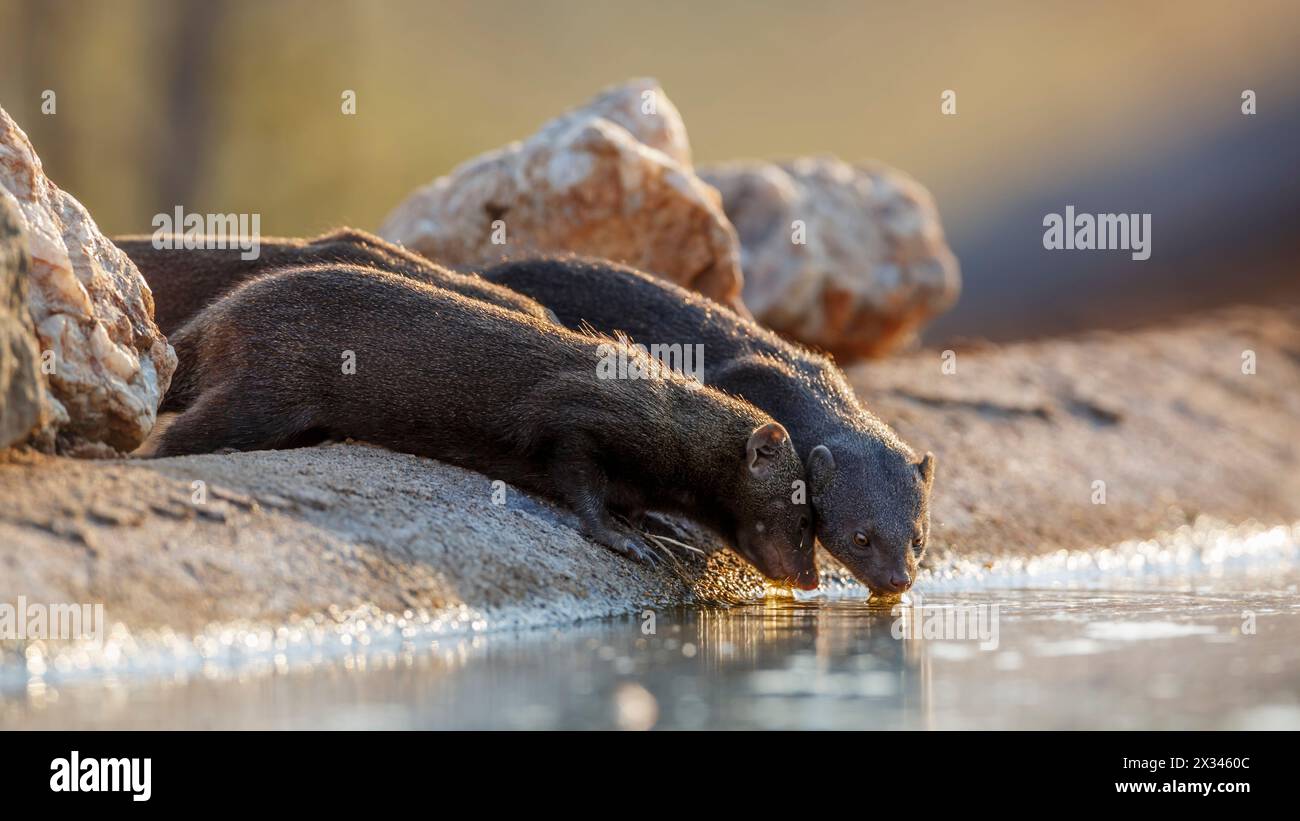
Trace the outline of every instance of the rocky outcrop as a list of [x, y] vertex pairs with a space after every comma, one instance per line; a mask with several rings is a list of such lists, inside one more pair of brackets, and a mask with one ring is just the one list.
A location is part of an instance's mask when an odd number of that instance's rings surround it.
[[39, 353], [35, 344], [35, 335], [27, 309], [27, 282], [29, 263], [25, 240], [19, 229], [19, 215], [10, 203], [0, 199], [0, 449], [26, 440], [39, 423], [41, 408], [41, 387], [39, 371]]
[[156, 410], [176, 365], [174, 352], [154, 323], [152, 297], [146, 283], [129, 259], [104, 236], [81, 204], [46, 178], [39, 158], [22, 130], [0, 108], [0, 198], [15, 207], [30, 256], [27, 302], [42, 356], [41, 413], [42, 425], [34, 435], [37, 444], [56, 444], [64, 452], [131, 451], [147, 437], [155, 422]]
[[726, 213], [740, 235], [745, 280], [743, 301], [758, 320], [787, 336], [828, 351], [843, 360], [884, 354], [912, 337], [919, 327], [956, 301], [960, 281], [957, 261], [946, 244], [935, 205], [926, 189], [899, 171], [879, 165], [850, 165], [832, 157], [809, 157], [782, 164], [742, 162], [701, 169], [701, 176], [721, 191]]
[[441, 263], [469, 268], [538, 252], [572, 252], [624, 262], [744, 310], [738, 301], [742, 282], [739, 244], [715, 191], [694, 174], [684, 126], [676, 109], [653, 80], [638, 80], [605, 91], [588, 104], [557, 117], [526, 140], [475, 158], [413, 193], [385, 220], [378, 233]]
[[[165, 625], [184, 632], [215, 621], [277, 619], [364, 604], [385, 611], [472, 612], [492, 627], [563, 622], [686, 601], [693, 595], [727, 602], [762, 590], [756, 575], [727, 552], [653, 569], [623, 559], [581, 537], [572, 514], [508, 488], [502, 497], [483, 476], [420, 458], [351, 443], [305, 449], [162, 459], [88, 462], [20, 453], [0, 462], [0, 588], [36, 601], [103, 602], [109, 618], [132, 627]], [[946, 572], [983, 568], [987, 562], [1105, 546], [1181, 527], [1200, 516], [1269, 524], [1300, 521], [1300, 454], [1294, 429], [1300, 411], [1300, 317], [1295, 312], [1249, 310], [1125, 336], [1100, 335], [1011, 346], [914, 353], [857, 367], [849, 374], [860, 396], [912, 444], [938, 454], [930, 554], [918, 590]], [[1242, 373], [1243, 350], [1255, 352], [1258, 373]], [[844, 579], [827, 559], [823, 583], [835, 586]], [[691, 538], [708, 551], [718, 545]]]

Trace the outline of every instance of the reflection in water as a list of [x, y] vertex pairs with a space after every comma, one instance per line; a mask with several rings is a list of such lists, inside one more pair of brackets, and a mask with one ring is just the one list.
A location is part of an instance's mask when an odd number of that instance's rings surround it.
[[898, 609], [864, 601], [861, 589], [833, 578], [816, 594], [728, 608], [675, 608], [545, 630], [490, 632], [487, 617], [465, 607], [438, 613], [385, 613], [371, 607], [326, 612], [280, 624], [215, 624], [195, 637], [160, 629], [132, 635], [118, 624], [102, 646], [0, 642], [0, 728], [74, 727], [609, 728], [1300, 728], [1300, 528], [1195, 527], [1158, 540], [1094, 551], [979, 562], [934, 571]]
[[672, 609], [550, 630], [479, 634], [386, 644], [358, 641], [354, 652], [301, 664], [242, 665], [228, 674], [60, 684], [43, 681], [40, 691], [10, 689], [0, 702], [0, 726], [9, 727], [674, 728], [817, 728], [840, 729], [1010, 727], [1300, 727], [1300, 572], [1273, 569], [1230, 576], [1115, 580], [1109, 587], [992, 590], [926, 596], [930, 605], [998, 606], [998, 647], [985, 651], [978, 640], [896, 636], [896, 615], [864, 601], [775, 599], [731, 609]]

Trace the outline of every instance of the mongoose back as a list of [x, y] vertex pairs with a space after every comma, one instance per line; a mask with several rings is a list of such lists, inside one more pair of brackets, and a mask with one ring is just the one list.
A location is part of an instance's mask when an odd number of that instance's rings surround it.
[[321, 263], [353, 264], [393, 272], [538, 317], [550, 317], [544, 308], [527, 298], [474, 276], [451, 271], [407, 250], [361, 230], [343, 228], [309, 240], [286, 238], [260, 238], [258, 257], [245, 261], [242, 249], [211, 247], [205, 236], [196, 248], [185, 249], [183, 236], [176, 236], [162, 248], [156, 248], [150, 235], [115, 236], [112, 241], [124, 251], [141, 272], [154, 294], [155, 321], [164, 334], [171, 335], [206, 305], [241, 282], [274, 269]]
[[936, 466], [932, 453], [919, 459], [890, 428], [861, 405], [839, 368], [828, 358], [789, 343], [772, 332], [702, 296], [627, 267], [602, 261], [567, 257], [512, 261], [484, 271], [484, 278], [534, 298], [553, 311], [563, 325], [609, 334], [623, 332], [642, 345], [703, 345], [703, 381], [754, 404], [787, 427], [806, 466], [817, 535], [824, 547], [876, 593], [899, 593], [914, 582], [929, 536], [929, 501]]
[[[558, 325], [395, 274], [354, 266], [332, 264], [279, 270], [248, 281], [204, 309], [172, 338], [180, 363], [163, 409], [184, 411], [162, 437], [157, 456], [291, 446], [328, 436], [350, 437], [456, 464], [557, 499], [573, 508], [590, 538], [626, 556], [645, 559], [653, 554], [638, 532], [616, 519], [654, 511], [683, 515], [715, 531], [768, 577], [804, 588], [817, 586], [809, 508], [793, 491], [803, 480], [803, 467], [783, 426], [749, 404], [667, 371], [646, 379], [601, 378], [601, 366], [624, 342], [572, 332]], [[633, 349], [619, 352], [652, 368], [648, 359]]]

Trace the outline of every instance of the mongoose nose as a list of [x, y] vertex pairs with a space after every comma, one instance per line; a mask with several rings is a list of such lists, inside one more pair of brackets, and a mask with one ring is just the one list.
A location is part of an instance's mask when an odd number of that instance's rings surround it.
[[904, 574], [892, 574], [889, 581], [891, 587], [894, 591], [901, 592], [906, 590], [909, 586], [911, 581], [908, 575]]

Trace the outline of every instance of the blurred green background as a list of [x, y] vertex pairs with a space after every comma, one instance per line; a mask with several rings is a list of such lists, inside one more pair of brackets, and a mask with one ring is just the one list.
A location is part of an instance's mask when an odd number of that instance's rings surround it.
[[[478, 153], [531, 133], [544, 121], [612, 83], [643, 75], [658, 77], [685, 119], [698, 162], [832, 152], [848, 160], [876, 158], [908, 171], [934, 192], [977, 307], [1010, 263], [996, 252], [1010, 240], [1031, 252], [1041, 237], [1039, 201], [1065, 203], [1053, 193], [1112, 175], [1120, 186], [1178, 154], [1191, 172], [1214, 159], [1214, 140], [1257, 125], [1240, 114], [1241, 90], [1255, 89], [1262, 118], [1300, 113], [1300, 2], [1128, 2], [579, 2], [575, 0], [446, 2], [264, 2], [0, 0], [0, 103], [30, 136], [52, 179], [84, 202], [106, 233], [146, 232], [158, 212], [259, 212], [264, 234], [307, 235], [344, 223], [373, 229], [406, 193]], [[1158, 255], [1162, 239], [1161, 203], [1129, 203], [1100, 196], [1098, 210], [1153, 210]], [[1272, 176], [1297, 175], [1281, 154], [1238, 195], [1245, 202]], [[957, 90], [958, 116], [940, 115], [940, 93]], [[357, 115], [339, 112], [343, 89], [357, 92]], [[57, 114], [40, 113], [44, 89], [57, 91]], [[1263, 152], [1242, 135], [1227, 154]]]

